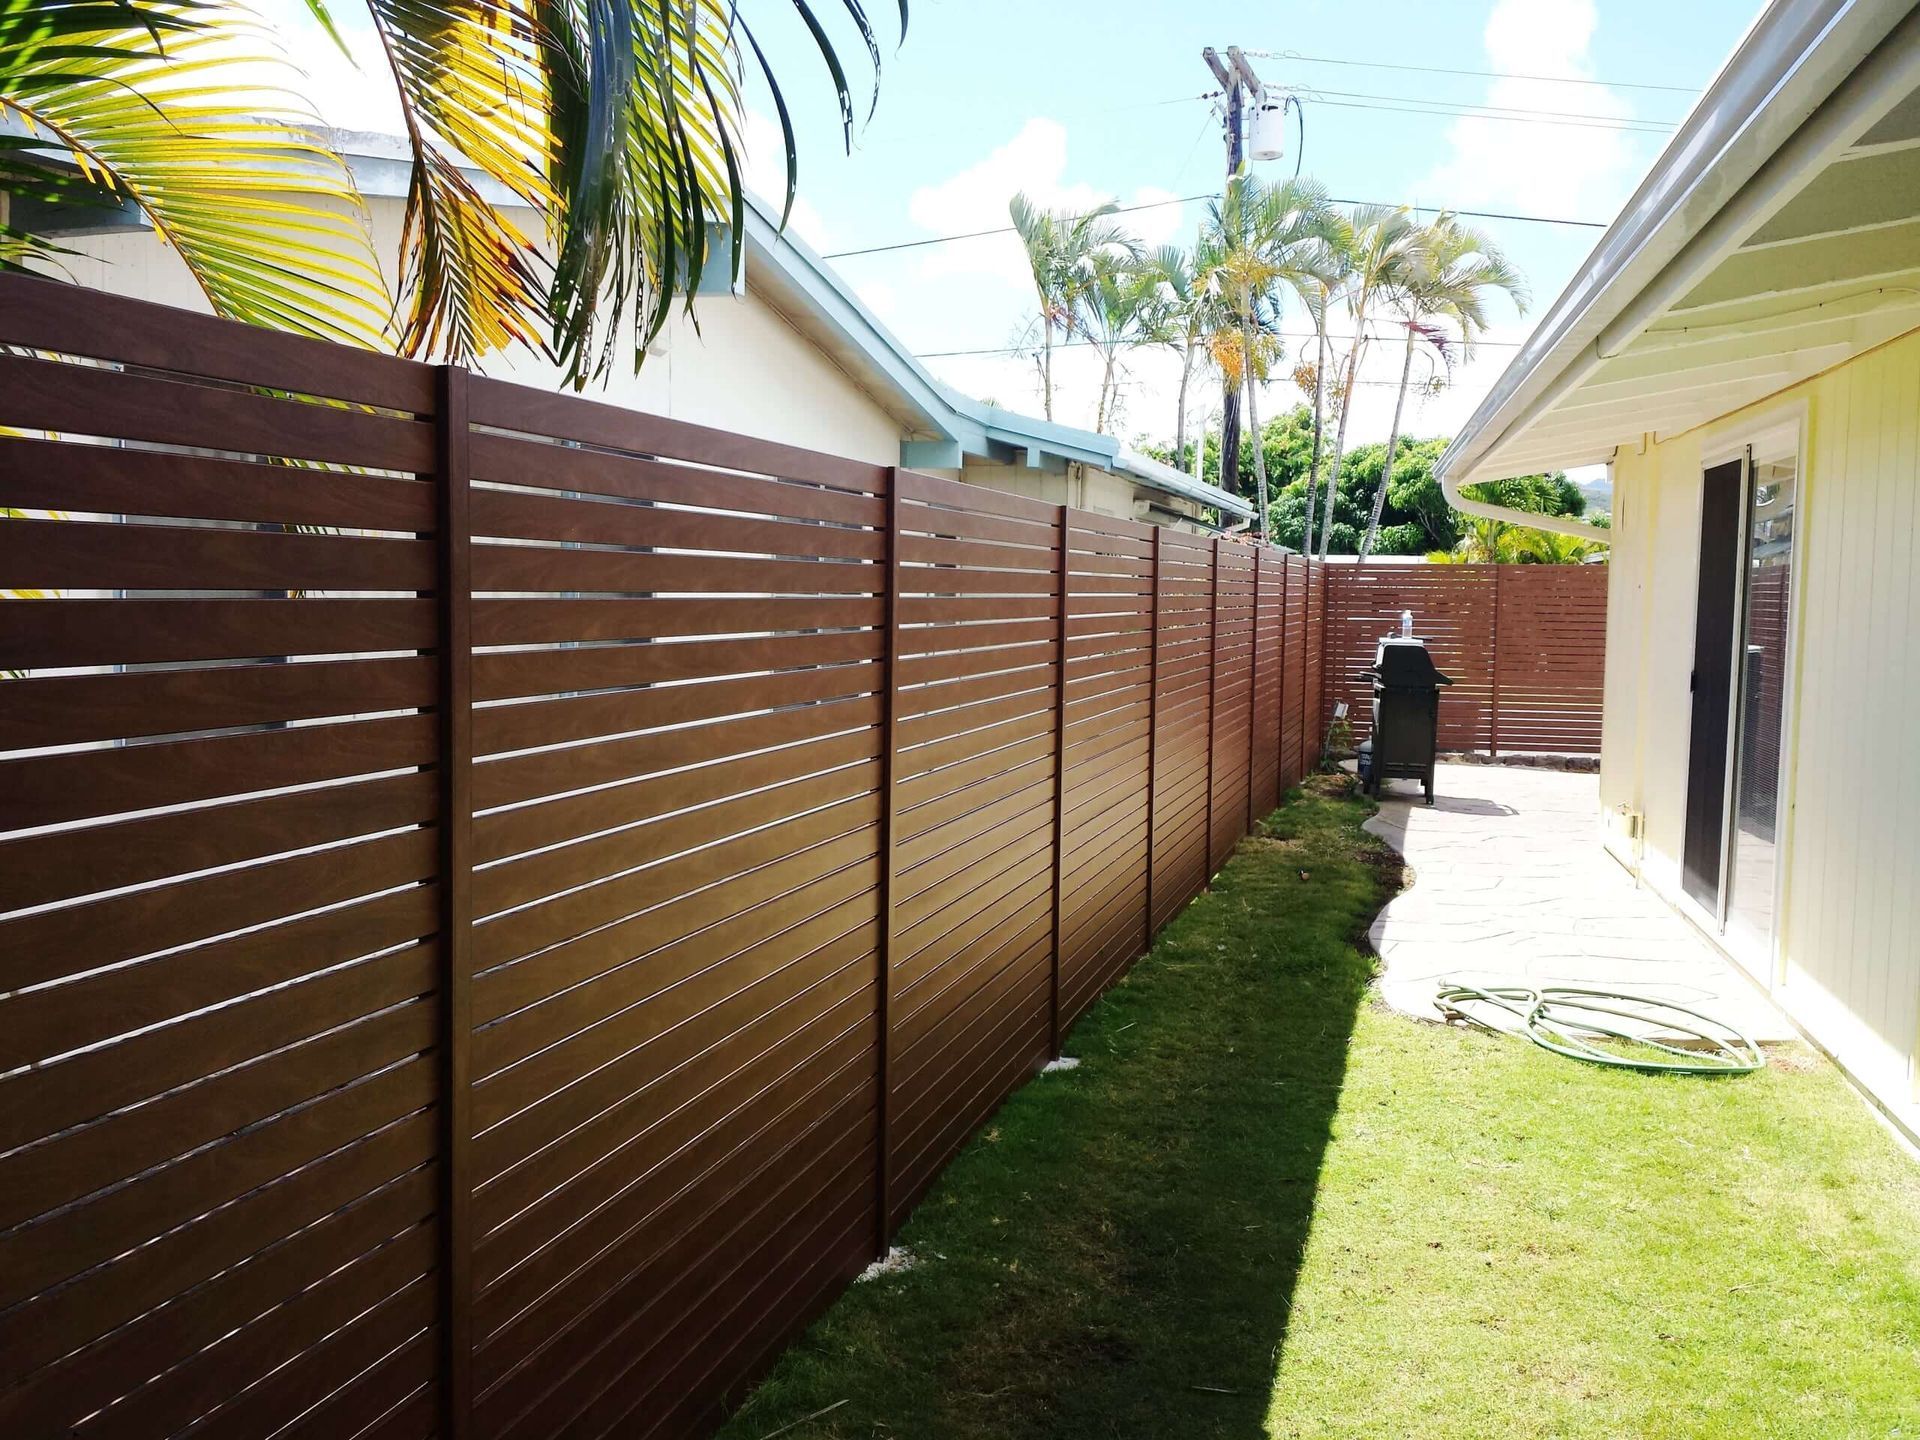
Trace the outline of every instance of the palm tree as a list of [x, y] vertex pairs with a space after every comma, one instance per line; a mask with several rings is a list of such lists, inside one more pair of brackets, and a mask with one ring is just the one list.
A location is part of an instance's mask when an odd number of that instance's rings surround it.
[[1467, 517], [1462, 521], [1460, 538], [1451, 550], [1429, 552], [1426, 558], [1431, 563], [1466, 564], [1504, 563], [1512, 558], [1512, 545], [1516, 527], [1506, 521], [1481, 517]]
[[[395, 302], [383, 274], [347, 163], [320, 139], [313, 113], [291, 98], [299, 79], [275, 49], [271, 31], [237, 0], [0, 0], [0, 114], [26, 133], [0, 136], [0, 190], [48, 206], [131, 202], [183, 259], [215, 313], [268, 327], [465, 363], [515, 344], [552, 354], [576, 386], [608, 371], [631, 317], [634, 364], [666, 320], [677, 292], [691, 299], [729, 225], [735, 261], [745, 226], [738, 140], [746, 53], [769, 83], [783, 125], [790, 208], [797, 174], [794, 139], [776, 77], [741, 9], [722, 0], [603, 0], [582, 6], [516, 0], [364, 0], [381, 58], [397, 93], [412, 164]], [[48, 237], [0, 225], [0, 269], [58, 271], [64, 250]], [[849, 142], [854, 115], [849, 81], [813, 0], [792, 0], [828, 67]], [[546, 234], [525, 237], [481, 195], [473, 169], [543, 217]], [[840, 0], [877, 67], [879, 48], [860, 0]], [[339, 43], [331, 0], [306, 0], [308, 9]]]
[[1096, 266], [1101, 256], [1112, 251], [1137, 256], [1138, 244], [1110, 217], [1117, 208], [1110, 202], [1083, 213], [1043, 210], [1021, 192], [1009, 202], [1009, 216], [1025, 250], [1039, 303], [1043, 415], [1053, 419], [1054, 389], [1052, 362], [1056, 330], [1063, 341], [1070, 339], [1080, 324], [1085, 293], [1096, 280]]
[[[1163, 289], [1162, 341], [1180, 355], [1181, 367], [1177, 392], [1174, 455], [1176, 465], [1185, 463], [1189, 400], [1195, 358], [1206, 359], [1208, 338], [1219, 323], [1221, 309], [1217, 283], [1218, 255], [1204, 227], [1190, 252], [1177, 246], [1164, 246], [1153, 253], [1149, 263]], [[1195, 473], [1202, 443], [1195, 441]]]
[[1140, 264], [1136, 250], [1107, 247], [1094, 256], [1091, 279], [1081, 294], [1081, 327], [1088, 341], [1102, 355], [1102, 374], [1096, 403], [1094, 429], [1103, 433], [1117, 420], [1121, 353], [1141, 346], [1166, 343], [1173, 323], [1164, 296], [1162, 278], [1157, 266]]
[[1604, 548], [1598, 542], [1480, 517], [1466, 517], [1461, 527], [1461, 537], [1452, 550], [1429, 552], [1426, 558], [1430, 563], [1451, 564], [1582, 564]]
[[[1405, 336], [1402, 367], [1386, 455], [1357, 559], [1364, 563], [1375, 543], [1394, 465], [1400, 427], [1416, 343], [1427, 343], [1450, 368], [1454, 348], [1469, 357], [1474, 339], [1487, 328], [1487, 302], [1495, 291], [1506, 293], [1522, 315], [1528, 303], [1524, 282], [1492, 242], [1479, 232], [1461, 225], [1453, 215], [1443, 213], [1427, 227], [1412, 251], [1398, 291]], [[1454, 347], [1451, 327], [1458, 327], [1459, 343]]]
[[[1323, 455], [1326, 403], [1331, 388], [1336, 408], [1344, 409], [1346, 393], [1328, 385], [1327, 368], [1329, 339], [1328, 322], [1336, 294], [1343, 290], [1353, 274], [1353, 233], [1345, 217], [1330, 209], [1323, 219], [1323, 233], [1313, 261], [1310, 281], [1301, 298], [1314, 324], [1316, 353], [1309, 384], [1301, 387], [1311, 392], [1313, 408], [1313, 431], [1301, 548], [1310, 555], [1313, 551], [1316, 503]], [[1329, 491], [1328, 508], [1332, 507], [1332, 495]], [[1296, 373], [1296, 384], [1304, 377]]]
[[1317, 281], [1313, 266], [1326, 226], [1328, 204], [1324, 190], [1312, 181], [1293, 180], [1269, 187], [1253, 177], [1235, 177], [1210, 212], [1210, 225], [1219, 254], [1218, 268], [1231, 319], [1239, 334], [1239, 375], [1246, 388], [1249, 433], [1253, 442], [1259, 533], [1264, 540], [1269, 530], [1267, 477], [1256, 390], [1281, 352], [1276, 337], [1281, 285], [1306, 298]]
[[1341, 406], [1329, 476], [1319, 547], [1319, 558], [1326, 559], [1331, 541], [1332, 518], [1343, 460], [1355, 384], [1369, 341], [1375, 308], [1399, 294], [1423, 238], [1423, 229], [1405, 206], [1355, 206], [1347, 220], [1351, 269], [1345, 292], [1345, 307], [1353, 332], [1340, 389], [1346, 400]]
[[1605, 549], [1601, 542], [1520, 526], [1514, 532], [1510, 558], [1522, 564], [1581, 564]]

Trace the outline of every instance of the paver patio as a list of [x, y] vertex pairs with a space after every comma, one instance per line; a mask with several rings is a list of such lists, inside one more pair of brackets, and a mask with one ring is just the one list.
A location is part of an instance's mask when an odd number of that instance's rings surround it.
[[1565, 985], [1636, 990], [1704, 1011], [1763, 1041], [1795, 1039], [1795, 1029], [1754, 984], [1603, 850], [1598, 837], [1598, 776], [1529, 768], [1441, 764], [1434, 807], [1426, 807], [1413, 784], [1389, 781], [1367, 829], [1403, 853], [1412, 870], [1411, 884], [1380, 913], [1368, 935], [1381, 960], [1380, 993], [1392, 1007], [1419, 1018], [1438, 1019], [1433, 993], [1442, 981], [1534, 986]]

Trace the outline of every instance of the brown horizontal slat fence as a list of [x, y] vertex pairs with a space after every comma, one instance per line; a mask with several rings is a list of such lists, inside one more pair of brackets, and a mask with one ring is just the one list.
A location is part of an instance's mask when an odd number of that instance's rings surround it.
[[1, 603], [0, 824], [0, 1430], [8, 1436], [634, 1437], [697, 1434], [884, 1243], [963, 1143], [1318, 756], [1320, 570], [1292, 558], [35, 281], [1, 276], [0, 504], [0, 587], [47, 592]]
[[1529, 751], [1598, 754], [1601, 747], [1601, 718], [1604, 684], [1607, 590], [1607, 569], [1599, 565], [1496, 566], [1498, 611], [1495, 653], [1493, 748], [1497, 751]]
[[637, 1437], [697, 1434], [890, 1237], [952, 1156], [1318, 757], [1325, 714], [1406, 607], [1459, 683], [1442, 704], [1448, 745], [1597, 748], [1605, 578], [1598, 570], [1346, 567], [1183, 534], [31, 280], [0, 278], [0, 541], [0, 588], [43, 592], [0, 604], [0, 1434], [11, 1436]]
[[1439, 719], [1441, 748], [1466, 751], [1598, 754], [1600, 747], [1605, 644], [1607, 575], [1605, 566], [1448, 565], [1444, 566], [1329, 565], [1314, 572], [1328, 599], [1323, 638], [1329, 683], [1324, 705], [1313, 709], [1323, 726], [1331, 721], [1334, 702], [1347, 701], [1356, 741], [1370, 733], [1372, 687], [1364, 675], [1381, 636], [1398, 631], [1402, 611], [1413, 612], [1415, 633], [1425, 639], [1439, 669], [1455, 682], [1441, 693]]

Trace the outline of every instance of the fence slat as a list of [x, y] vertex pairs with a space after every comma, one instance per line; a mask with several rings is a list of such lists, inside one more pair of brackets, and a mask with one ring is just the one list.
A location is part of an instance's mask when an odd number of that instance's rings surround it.
[[876, 983], [876, 1059], [874, 1233], [872, 1248], [875, 1258], [885, 1258], [892, 1234], [894, 993], [896, 967], [899, 963], [898, 884], [902, 844], [899, 769], [902, 703], [900, 662], [903, 644], [901, 584], [902, 496], [901, 472], [889, 470], [886, 490], [885, 697], [881, 784], [883, 820], [879, 837], [882, 879], [878, 900], [882, 936]]
[[438, 1100], [442, 1120], [438, 1393], [444, 1434], [451, 1440], [466, 1440], [472, 1433], [472, 1067], [471, 942], [473, 917], [473, 669], [468, 374], [463, 368], [443, 366], [438, 400], [439, 566], [440, 751], [436, 761], [441, 783], [439, 894], [440, 902], [441, 1093]]

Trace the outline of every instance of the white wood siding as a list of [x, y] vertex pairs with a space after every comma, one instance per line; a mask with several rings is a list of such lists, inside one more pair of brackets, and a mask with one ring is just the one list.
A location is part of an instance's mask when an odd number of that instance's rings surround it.
[[1642, 877], [1669, 898], [1677, 897], [1683, 827], [1702, 455], [1805, 405], [1806, 434], [1796, 558], [1798, 591], [1786, 781], [1789, 794], [1778, 956], [1735, 955], [1771, 987], [1780, 1003], [1911, 1131], [1920, 1128], [1920, 645], [1920, 335], [1910, 335], [1723, 421], [1619, 457], [1616, 466], [1618, 537], [1613, 562], [1602, 793], [1607, 806], [1630, 805], [1646, 815]]

